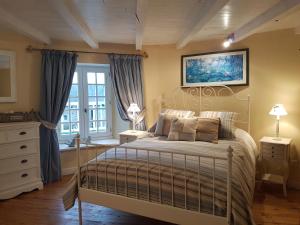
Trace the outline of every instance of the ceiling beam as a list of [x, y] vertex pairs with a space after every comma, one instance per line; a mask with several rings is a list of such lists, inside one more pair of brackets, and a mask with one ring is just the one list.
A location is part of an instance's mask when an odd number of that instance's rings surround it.
[[258, 30], [265, 24], [270, 21], [275, 19], [281, 15], [288, 12], [290, 10], [297, 6], [300, 6], [300, 0], [282, 0], [258, 16], [256, 17], [234, 32], [234, 42], [236, 42], [240, 41], [253, 34]]
[[136, 46], [136, 50], [141, 50], [142, 48], [144, 32], [145, 13], [147, 9], [148, 4], [148, 0], [137, 0], [136, 15], [136, 35], [135, 40]]
[[184, 33], [176, 45], [178, 49], [182, 48], [188, 44], [196, 34], [200, 32], [200, 31], [217, 13], [226, 5], [229, 0], [204, 0], [199, 3], [197, 2], [198, 6], [194, 8], [192, 15], [192, 18], [190, 18], [190, 23], [187, 27]]
[[1, 6], [0, 9], [0, 20], [9, 25], [11, 29], [23, 34], [24, 35], [29, 37], [46, 44], [50, 44], [51, 42], [51, 38], [39, 30], [33, 27], [27, 23], [20, 19], [16, 17], [5, 9], [4, 10]]
[[81, 16], [79, 11], [76, 6], [73, 0], [51, 0], [52, 3], [56, 9], [62, 17], [75, 32], [92, 48], [98, 48], [98, 44], [97, 40], [93, 37], [92, 33], [85, 21]]

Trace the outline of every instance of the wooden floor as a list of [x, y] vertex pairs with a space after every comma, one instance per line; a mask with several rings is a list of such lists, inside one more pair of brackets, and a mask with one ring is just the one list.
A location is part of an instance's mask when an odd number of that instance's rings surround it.
[[[62, 181], [53, 184], [47, 185], [43, 191], [36, 191], [29, 193], [23, 194], [11, 200], [0, 201], [0, 225], [78, 225], [77, 206], [68, 211], [64, 211], [61, 199], [61, 196], [64, 191], [68, 179], [65, 177]], [[300, 225], [300, 191], [289, 190], [287, 199], [283, 197], [279, 186], [264, 185], [260, 190], [256, 191], [253, 209], [254, 218], [258, 225]], [[95, 206], [84, 202], [83, 207], [84, 225], [160, 225], [166, 225], [167, 223], [129, 214], [99, 206]]]

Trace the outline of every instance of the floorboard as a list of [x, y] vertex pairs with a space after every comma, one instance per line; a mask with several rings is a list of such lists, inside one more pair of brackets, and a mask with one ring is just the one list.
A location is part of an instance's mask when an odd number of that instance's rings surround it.
[[[20, 195], [13, 199], [0, 201], [0, 225], [78, 225], [77, 206], [68, 211], [64, 211], [61, 199], [62, 194], [64, 191], [69, 177], [64, 177], [62, 181], [47, 185], [42, 191], [35, 191]], [[264, 184], [260, 189], [256, 191], [254, 199], [253, 210], [254, 217], [257, 225], [300, 225], [300, 191], [289, 190], [287, 199], [283, 197], [280, 186]], [[84, 225], [167, 225], [167, 223], [114, 210], [107, 208], [86, 203], [83, 203], [83, 213]]]

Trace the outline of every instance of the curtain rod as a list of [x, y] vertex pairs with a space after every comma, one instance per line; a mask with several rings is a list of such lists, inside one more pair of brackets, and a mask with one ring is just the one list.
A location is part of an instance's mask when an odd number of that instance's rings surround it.
[[29, 45], [26, 49], [29, 52], [38, 51], [47, 50], [51, 50], [66, 51], [75, 53], [79, 53], [96, 54], [111, 54], [128, 55], [137, 55], [141, 56], [145, 58], [148, 58], [148, 54], [146, 52], [142, 51], [135, 54], [129, 53], [131, 54], [122, 53], [106, 52], [90, 51], [71, 50], [54, 49], [40, 48], [35, 48]]

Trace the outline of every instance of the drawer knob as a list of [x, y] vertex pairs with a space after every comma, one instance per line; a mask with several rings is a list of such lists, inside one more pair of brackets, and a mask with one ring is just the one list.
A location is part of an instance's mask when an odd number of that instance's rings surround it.
[[21, 159], [21, 164], [24, 164], [28, 162], [28, 160], [27, 159], [23, 159], [22, 161]]
[[272, 149], [274, 149], [274, 146], [272, 146]]
[[28, 176], [28, 175], [29, 174], [25, 173], [20, 176], [23, 178], [24, 178]]
[[26, 133], [27, 132], [23, 131], [18, 134], [20, 135], [25, 135]]
[[26, 149], [28, 147], [26, 145], [22, 145], [21, 147], [20, 145], [20, 149]]

